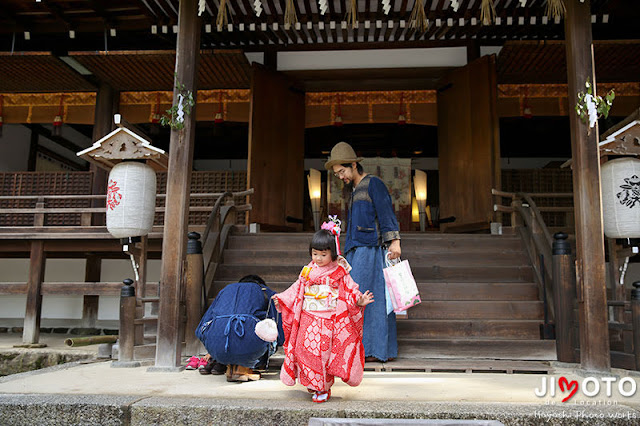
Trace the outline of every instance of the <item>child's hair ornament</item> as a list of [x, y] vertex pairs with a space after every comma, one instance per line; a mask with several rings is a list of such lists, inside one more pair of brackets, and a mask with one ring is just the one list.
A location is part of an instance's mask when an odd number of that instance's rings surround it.
[[328, 215], [329, 221], [325, 222], [321, 225], [321, 229], [327, 230], [331, 232], [335, 237], [337, 255], [342, 255], [340, 248], [339, 239], [341, 231], [341, 221], [337, 217], [337, 215]]

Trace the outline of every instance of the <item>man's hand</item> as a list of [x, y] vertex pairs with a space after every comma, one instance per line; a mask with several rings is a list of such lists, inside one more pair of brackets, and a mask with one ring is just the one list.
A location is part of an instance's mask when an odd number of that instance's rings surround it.
[[388, 249], [390, 259], [395, 259], [400, 257], [401, 255], [400, 239], [396, 239], [394, 241], [393, 239]]

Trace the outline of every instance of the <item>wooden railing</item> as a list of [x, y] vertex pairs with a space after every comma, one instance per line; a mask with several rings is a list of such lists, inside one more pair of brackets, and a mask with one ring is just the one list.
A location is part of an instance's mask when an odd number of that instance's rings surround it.
[[[106, 195], [27, 195], [25, 196], [0, 196], [0, 201], [34, 201], [34, 207], [8, 207], [0, 208], [0, 214], [10, 214], [33, 215], [33, 227], [44, 227], [46, 222], [46, 216], [52, 214], [76, 214], [81, 216], [81, 227], [91, 227], [92, 215], [106, 215], [106, 207], [47, 207], [46, 204], [51, 201], [67, 201], [71, 202], [85, 200], [89, 201], [94, 200], [106, 200]], [[218, 199], [231, 193], [194, 193], [190, 194], [190, 199]], [[189, 212], [210, 212], [212, 207], [206, 206], [189, 206]], [[158, 206], [154, 208], [156, 214], [165, 212], [165, 207]], [[166, 198], [166, 194], [158, 194], [156, 198], [163, 201]]]
[[573, 215], [573, 207], [538, 207], [533, 198], [573, 198], [573, 193], [538, 193], [534, 194], [506, 192], [492, 189], [492, 195], [501, 201], [504, 197], [510, 199], [510, 205], [505, 206], [497, 202], [493, 205], [499, 222], [502, 214], [507, 213], [511, 215], [510, 223], [513, 231], [521, 236], [525, 244], [534, 272], [538, 286], [541, 300], [546, 296], [548, 311], [551, 321], [554, 316], [553, 275], [552, 268], [552, 248], [553, 238], [542, 217], [542, 212], [562, 212]]
[[[16, 244], [14, 240], [25, 240], [20, 243], [21, 250], [31, 251], [29, 279], [27, 282], [0, 282], [0, 294], [27, 294], [27, 311], [25, 315], [23, 340], [29, 340], [29, 343], [37, 343], [39, 335], [37, 330], [41, 313], [40, 295], [45, 294], [58, 294], [94, 296], [119, 294], [122, 284], [118, 283], [89, 282], [79, 283], [65, 283], [43, 282], [47, 246], [42, 241], [54, 244], [57, 240], [74, 239], [99, 240], [116, 240], [108, 232], [105, 226], [91, 226], [92, 215], [106, 215], [106, 207], [46, 207], [47, 202], [65, 200], [105, 200], [105, 195], [72, 195], [1, 196], [0, 200], [11, 200], [34, 201], [34, 207], [30, 208], [24, 207], [0, 208], [0, 214], [33, 215], [33, 226], [0, 226], [0, 240], [12, 240], [11, 244]], [[253, 189], [247, 191], [218, 193], [191, 193], [191, 198], [212, 200], [213, 206], [190, 206], [189, 212], [205, 212], [209, 213], [206, 225], [191, 225], [190, 228], [200, 231], [204, 228], [206, 268], [211, 282], [231, 228], [236, 224], [235, 213], [250, 211], [251, 205], [246, 202]], [[135, 322], [135, 345], [144, 345], [143, 324], [152, 323], [158, 319], [144, 316], [144, 304], [158, 302], [157, 284], [146, 285], [146, 263], [148, 248], [148, 238], [156, 238], [155, 251], [160, 249], [157, 240], [162, 238], [163, 230], [161, 226], [154, 226], [150, 234], [136, 245], [130, 245], [125, 252], [134, 254], [135, 262], [139, 267], [139, 276], [135, 286], [136, 294], [135, 313], [129, 316]], [[82, 226], [45, 226], [47, 214], [80, 214], [82, 218]], [[87, 248], [82, 243], [72, 250], [65, 246], [64, 252], [86, 252]], [[156, 214], [164, 212], [165, 207], [155, 207]], [[158, 199], [165, 199], [165, 194], [158, 194]], [[109, 251], [119, 250], [119, 247], [109, 247]], [[204, 295], [198, 303], [207, 299]], [[107, 246], [100, 245], [99, 251]], [[242, 199], [237, 205], [235, 199]], [[87, 243], [92, 247], [97, 246]]]
[[[500, 222], [501, 214], [511, 214], [510, 222], [514, 233], [518, 233], [523, 238], [533, 266], [540, 291], [546, 291], [549, 310], [554, 320], [558, 361], [567, 362], [579, 362], [578, 351], [579, 344], [578, 333], [578, 307], [577, 300], [581, 299], [576, 289], [574, 256], [567, 234], [557, 233], [553, 236], [543, 220], [541, 212], [563, 212], [568, 216], [573, 214], [573, 207], [538, 207], [533, 198], [568, 198], [574, 195], [570, 193], [541, 193], [533, 194], [504, 192], [493, 189], [492, 194], [500, 200], [506, 198], [510, 200], [510, 205], [495, 204], [496, 219]], [[618, 268], [620, 257], [628, 257], [633, 255], [633, 250], [619, 247], [613, 239], [607, 239], [609, 255], [609, 271], [611, 287], [609, 291], [607, 306], [612, 312], [612, 316], [607, 313], [610, 338], [611, 365], [615, 367], [640, 370], [640, 288], [640, 283], [634, 283], [636, 289], [631, 292], [631, 299], [620, 282], [624, 280], [620, 272], [625, 268]]]

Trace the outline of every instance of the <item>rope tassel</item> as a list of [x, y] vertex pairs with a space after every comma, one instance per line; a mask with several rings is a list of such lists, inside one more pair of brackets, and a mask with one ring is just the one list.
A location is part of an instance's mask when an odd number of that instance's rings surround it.
[[559, 18], [563, 17], [566, 10], [563, 0], [547, 0], [546, 14], [548, 17]]
[[350, 25], [352, 29], [354, 28], [358, 28], [357, 7], [357, 0], [351, 0], [350, 7], [349, 11], [347, 13], [346, 20]]
[[492, 0], [482, 0], [481, 7], [481, 12], [480, 19], [483, 25], [489, 25], [494, 22], [496, 15], [496, 11]]
[[294, 2], [294, 0], [286, 0], [286, 7], [285, 11], [284, 20], [285, 27], [287, 26], [291, 26], [295, 25], [298, 21], [296, 14]]
[[417, 33], [422, 33], [426, 32], [428, 25], [428, 21], [426, 17], [423, 0], [416, 0], [410, 18], [410, 23], [409, 27], [416, 29]]
[[217, 30], [221, 32], [222, 28], [228, 25], [227, 6], [227, 0], [221, 0], [220, 5], [217, 16], [216, 22]]

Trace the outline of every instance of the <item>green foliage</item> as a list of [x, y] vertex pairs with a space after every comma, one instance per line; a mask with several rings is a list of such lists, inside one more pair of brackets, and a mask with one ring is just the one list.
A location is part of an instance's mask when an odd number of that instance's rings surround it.
[[578, 92], [578, 101], [575, 107], [576, 112], [580, 118], [585, 124], [589, 125], [589, 115], [587, 103], [587, 95], [590, 95], [595, 106], [598, 118], [602, 117], [607, 118], [613, 101], [615, 98], [615, 93], [613, 89], [608, 92], [604, 97], [593, 95], [593, 86], [589, 80], [585, 81], [586, 92]]
[[160, 119], [160, 123], [164, 126], [169, 126], [174, 130], [182, 130], [184, 127], [184, 121], [188, 115], [190, 115], [192, 109], [195, 104], [193, 93], [176, 79], [176, 85], [177, 93], [183, 97], [182, 106], [183, 116], [181, 121], [180, 117], [179, 104], [174, 105], [169, 109], [165, 113]]

